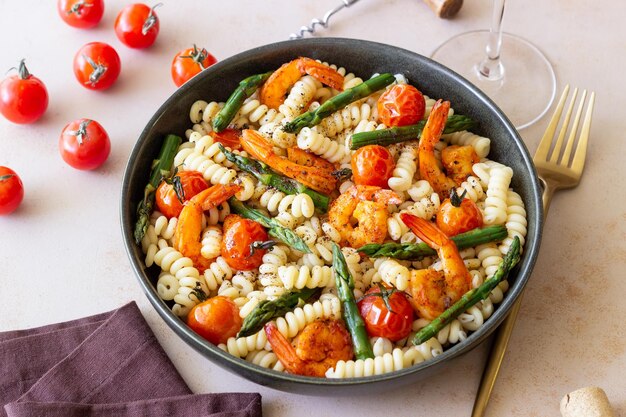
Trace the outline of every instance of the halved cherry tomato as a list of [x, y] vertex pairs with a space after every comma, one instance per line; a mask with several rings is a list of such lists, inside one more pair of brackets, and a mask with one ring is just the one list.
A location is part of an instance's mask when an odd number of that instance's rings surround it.
[[[179, 198], [175, 190], [174, 185], [162, 180], [156, 192], [156, 204], [160, 212], [169, 218], [178, 217], [183, 208], [183, 204]], [[202, 173], [195, 171], [182, 171], [175, 174], [172, 178], [172, 183], [180, 183], [182, 191], [181, 196], [183, 202], [187, 201], [200, 192], [208, 188], [208, 184], [204, 179]]]
[[85, 170], [92, 170], [97, 168], [105, 162], [109, 155], [111, 147], [109, 136], [105, 130], [98, 122], [88, 119], [83, 118], [74, 121], [65, 126], [59, 140], [59, 150], [62, 157], [65, 162], [76, 169]]
[[24, 60], [21, 60], [18, 69], [17, 67], [18, 74], [7, 77], [0, 84], [0, 112], [9, 120], [14, 123], [23, 124], [31, 123], [39, 119], [44, 113], [48, 105], [48, 95], [46, 87], [42, 81], [28, 72]]
[[416, 88], [407, 84], [394, 85], [394, 86], [381, 95], [377, 103], [379, 120], [389, 127], [396, 126], [402, 126], [414, 124], [421, 120], [424, 116], [425, 112], [425, 100], [421, 92]]
[[377, 145], [368, 145], [358, 149], [353, 155], [351, 161], [352, 172], [354, 181], [357, 185], [368, 185], [388, 188], [388, 180], [392, 175], [395, 166], [395, 162], [393, 156], [385, 147]]
[[119, 13], [114, 24], [115, 32], [119, 40], [128, 47], [135, 48], [146, 48], [152, 45], [155, 41], [159, 31], [159, 20], [153, 9], [163, 4], [159, 3], [151, 8], [145, 4], [137, 3], [128, 5]]
[[23, 199], [24, 191], [22, 182], [18, 175], [11, 169], [0, 165], [0, 215], [10, 214], [17, 209]]
[[[385, 337], [392, 341], [397, 341], [408, 336], [411, 330], [413, 321], [413, 309], [405, 293], [382, 286], [370, 288], [358, 303], [360, 313], [364, 320], [366, 329], [370, 336]], [[385, 303], [385, 297], [388, 303]]]
[[436, 216], [436, 221], [438, 228], [448, 236], [452, 236], [469, 231], [482, 226], [483, 222], [482, 212], [472, 200], [464, 197], [465, 191], [459, 196], [453, 188], [450, 194], [450, 198], [445, 199], [440, 206]]
[[115, 49], [106, 43], [98, 42], [92, 42], [81, 47], [74, 57], [73, 67], [74, 73], [79, 83], [86, 88], [94, 90], [103, 90], [109, 88], [117, 79], [121, 70], [121, 63], [120, 58]]
[[226, 129], [218, 133], [218, 132], [213, 131], [210, 132], [211, 137], [216, 141], [221, 143], [225, 146], [230, 148], [233, 150], [239, 150], [242, 148], [240, 140], [241, 131], [236, 129]]
[[216, 63], [217, 59], [204, 48], [198, 49], [195, 44], [193, 48], [189, 48], [179, 52], [173, 59], [171, 67], [171, 73], [173, 80], [177, 87], [179, 87], [191, 78], [210, 66]]
[[104, 12], [104, 0], [58, 0], [57, 5], [57, 9], [60, 16], [64, 22], [73, 27], [84, 29], [96, 26], [100, 21]]
[[221, 246], [221, 254], [227, 262], [229, 266], [238, 270], [251, 270], [259, 267], [262, 263], [262, 258], [266, 251], [263, 249], [257, 249], [251, 255], [251, 244], [258, 241], [263, 242], [268, 241], [268, 235], [264, 228], [256, 222], [233, 214], [226, 217], [223, 224], [223, 238]]
[[199, 335], [215, 345], [226, 342], [230, 337], [234, 337], [241, 328], [243, 321], [239, 314], [239, 307], [230, 299], [223, 296], [216, 296], [200, 303], [193, 307], [189, 313], [187, 319], [188, 326]]

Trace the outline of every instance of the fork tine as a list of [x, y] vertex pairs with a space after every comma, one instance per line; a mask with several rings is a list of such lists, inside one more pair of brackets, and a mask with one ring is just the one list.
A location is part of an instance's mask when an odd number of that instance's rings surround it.
[[[571, 116], [577, 96], [578, 92], [578, 88], [575, 88], [567, 110], [565, 118], [562, 123], [560, 132], [556, 141], [550, 158], [550, 162], [554, 163], [558, 163], [564, 138], [568, 128]], [[569, 161], [567, 159], [564, 164], [567, 166]]]
[[572, 126], [570, 130], [570, 134], [567, 141], [566, 145], [561, 162], [561, 165], [568, 166], [570, 160], [571, 152], [576, 136], [580, 119], [584, 106], [585, 99], [588, 92], [585, 89], [582, 94], [576, 115]]
[[591, 92], [591, 93], [585, 116], [581, 130], [580, 138], [575, 152], [574, 157], [571, 168], [582, 173], [583, 168], [585, 163], [586, 152], [591, 125], [591, 120], [594, 106], [595, 98], [595, 92]]
[[544, 161], [548, 160], [548, 155], [551, 145], [553, 137], [564, 107], [565, 101], [569, 92], [569, 85], [566, 85], [558, 103], [557, 107], [543, 136], [535, 153], [534, 158], [535, 161], [539, 160]]

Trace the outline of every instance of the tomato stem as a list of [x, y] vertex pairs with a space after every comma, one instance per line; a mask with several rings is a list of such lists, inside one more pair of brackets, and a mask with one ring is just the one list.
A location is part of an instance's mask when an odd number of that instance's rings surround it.
[[15, 67], [11, 67], [7, 72], [7, 73], [13, 70], [15, 70], [18, 72], [18, 76], [23, 80], [29, 78], [31, 75], [28, 70], [25, 64], [25, 59], [21, 59], [19, 63], [17, 68]]
[[144, 23], [142, 27], [142, 35], [146, 35], [149, 30], [156, 24], [157, 20], [157, 16], [153, 13], [156, 8], [163, 5], [163, 3], [157, 3], [157, 4], [153, 6], [150, 10], [149, 14]]
[[269, 250], [273, 248], [278, 242], [277, 242], [273, 240], [269, 240], [264, 242], [262, 241], [255, 241], [250, 244], [250, 256], [254, 255], [255, 251], [258, 250]]
[[83, 57], [93, 69], [92, 73], [91, 73], [87, 82], [85, 83], [90, 85], [95, 86], [105, 73], [107, 71], [107, 67], [101, 64], [95, 63], [90, 57], [83, 54]]
[[9, 180], [11, 178], [15, 176], [14, 174], [5, 174], [7, 175], [0, 176], [0, 182]]
[[84, 141], [88, 139], [88, 137], [86, 129], [88, 125], [93, 121], [89, 119], [88, 119], [81, 121], [81, 122], [77, 131], [71, 131], [67, 132], [67, 134], [76, 136], [78, 144], [82, 145]]
[[462, 194], [460, 195], [457, 194], [455, 189], [453, 187], [450, 192], [450, 201], [453, 206], [457, 208], [461, 206], [462, 202], [465, 197], [467, 190], [464, 190]]
[[203, 65], [203, 61], [207, 58], [208, 54], [208, 51], [204, 48], [203, 48], [199, 50], [195, 44], [193, 44], [193, 51], [191, 55], [180, 56], [180, 58], [187, 58], [191, 59], [199, 65], [202, 70], [206, 69], [207, 68]]
[[79, 16], [80, 16], [84, 7], [93, 7], [93, 4], [89, 3], [85, 3], [87, 2], [81, 0], [73, 4], [71, 8], [67, 11], [65, 12], [69, 15], [73, 14], [74, 13]]
[[365, 294], [356, 301], [359, 302], [368, 297], [374, 296], [381, 297], [385, 305], [389, 312], [396, 314], [391, 307], [389, 300], [392, 294], [396, 292], [400, 292], [405, 294], [405, 296], [410, 296], [403, 291], [400, 291], [393, 287], [388, 289], [380, 283], [376, 283], [379, 288], [379, 292], [373, 292]]

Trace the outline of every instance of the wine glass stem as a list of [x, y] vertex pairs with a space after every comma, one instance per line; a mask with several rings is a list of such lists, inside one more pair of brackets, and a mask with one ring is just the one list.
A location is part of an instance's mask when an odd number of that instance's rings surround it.
[[486, 79], [495, 81], [500, 80], [504, 77], [504, 68], [500, 59], [500, 53], [502, 41], [502, 23], [504, 12], [505, 0], [493, 0], [494, 5], [493, 10], [491, 27], [488, 42], [486, 46], [486, 56], [476, 67], [480, 76]]

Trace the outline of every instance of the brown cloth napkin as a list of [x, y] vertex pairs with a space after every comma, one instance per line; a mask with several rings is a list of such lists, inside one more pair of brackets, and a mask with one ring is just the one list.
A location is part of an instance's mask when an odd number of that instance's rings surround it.
[[198, 416], [261, 417], [261, 395], [252, 393], [199, 394], [193, 395], [158, 343], [135, 303], [131, 302], [117, 310], [77, 320], [21, 331], [0, 332], [0, 405], [4, 405], [4, 412], [0, 407], [0, 417], [17, 417], [36, 416], [49, 417], [64, 416], [99, 417], [112, 416], [127, 417], [150, 416], [159, 417]]

